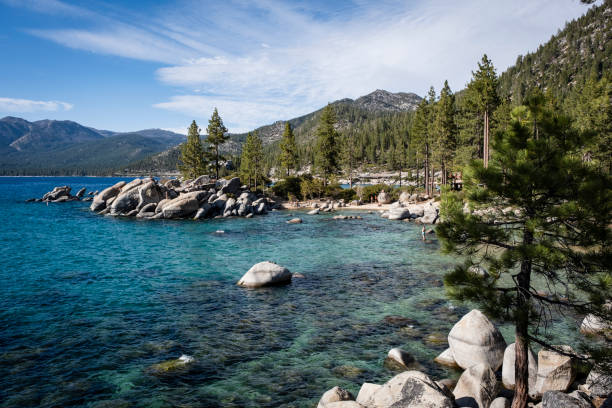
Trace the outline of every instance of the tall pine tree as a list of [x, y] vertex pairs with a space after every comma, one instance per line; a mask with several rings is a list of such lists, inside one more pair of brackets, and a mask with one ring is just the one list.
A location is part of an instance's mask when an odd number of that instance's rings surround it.
[[[487, 169], [482, 161], [473, 161], [466, 171], [463, 194], [451, 193], [444, 194], [441, 210], [442, 222], [436, 229], [445, 250], [465, 257], [466, 262], [445, 276], [445, 285], [450, 296], [456, 299], [478, 302], [488, 314], [513, 322], [515, 329], [515, 373], [516, 385], [512, 408], [526, 408], [528, 396], [528, 349], [531, 341], [555, 350], [545, 339], [547, 321], [553, 309], [594, 314], [610, 322], [612, 312], [603, 307], [612, 289], [612, 275], [609, 268], [611, 253], [612, 194], [610, 188], [611, 178], [582, 160], [579, 153], [590, 135], [573, 129], [570, 121], [551, 112], [542, 112], [534, 132], [534, 110], [527, 107], [514, 115], [516, 119], [506, 132], [498, 132], [493, 139], [492, 161]], [[609, 350], [591, 351], [592, 362], [604, 367], [604, 372], [609, 372], [611, 365]], [[472, 265], [481, 265], [489, 270], [484, 277], [469, 271]], [[544, 295], [538, 291], [538, 285], [543, 285], [550, 294]], [[469, 211], [463, 210], [467, 201]]]
[[339, 152], [338, 139], [338, 134], [335, 128], [336, 120], [336, 116], [331, 105], [328, 104], [323, 110], [320, 118], [319, 125], [316, 132], [316, 136], [315, 167], [324, 180], [324, 184], [326, 187], [330, 175], [334, 174], [338, 168], [338, 156]]
[[439, 100], [436, 104], [435, 115], [435, 121], [434, 125], [436, 138], [435, 148], [436, 147], [435, 155], [441, 167], [442, 180], [442, 184], [447, 184], [448, 173], [452, 166], [452, 161], [454, 157], [457, 144], [457, 133], [456, 114], [455, 97], [450, 88], [446, 80], [441, 91]]
[[298, 164], [298, 158], [297, 149], [295, 141], [295, 137], [291, 126], [289, 122], [286, 122], [285, 129], [280, 142], [280, 147], [281, 151], [280, 156], [280, 166], [286, 170], [286, 176], [290, 176], [290, 171], [296, 169]]
[[202, 145], [200, 137], [200, 131], [194, 119], [188, 130], [187, 140], [181, 147], [181, 152], [179, 168], [182, 175], [185, 179], [193, 179], [205, 174], [206, 170], [205, 152]]
[[497, 75], [494, 66], [485, 53], [482, 59], [478, 64], [478, 70], [472, 73], [472, 79], [467, 88], [467, 103], [470, 108], [481, 115], [483, 127], [482, 155], [485, 168], [488, 167], [490, 154], [489, 150], [490, 128], [490, 118], [499, 103], [499, 98], [497, 93], [498, 83]]
[[219, 179], [219, 162], [222, 158], [219, 152], [219, 147], [229, 139], [229, 135], [226, 134], [228, 130], [223, 124], [222, 118], [218, 114], [217, 108], [215, 107], [207, 128], [208, 136], [206, 140], [210, 147], [214, 156], [216, 178]]
[[257, 136], [256, 132], [249, 132], [242, 151], [240, 167], [240, 172], [243, 182], [248, 182], [248, 186], [251, 187], [254, 185], [256, 190], [259, 183], [263, 181], [265, 176], [263, 150], [261, 139]]

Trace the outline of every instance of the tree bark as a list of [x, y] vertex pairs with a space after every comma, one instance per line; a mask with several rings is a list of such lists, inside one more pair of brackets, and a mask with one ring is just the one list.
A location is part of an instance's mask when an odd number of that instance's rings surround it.
[[484, 134], [483, 149], [483, 153], [484, 167], [488, 169], [489, 159], [489, 115], [488, 110], [484, 110], [484, 128], [483, 130]]
[[[529, 320], [530, 298], [529, 292], [532, 264], [531, 259], [526, 258], [521, 263], [521, 269], [517, 279], [517, 304], [515, 320], [515, 387], [512, 408], [526, 408], [528, 399], [528, 390], [529, 374], [528, 359], [529, 339], [528, 334]], [[530, 246], [533, 242], [533, 233], [525, 228], [523, 235], [523, 243]]]

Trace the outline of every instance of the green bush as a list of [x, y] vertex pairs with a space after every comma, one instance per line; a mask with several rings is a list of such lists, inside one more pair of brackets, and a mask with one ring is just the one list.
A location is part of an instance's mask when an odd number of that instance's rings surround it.
[[326, 190], [324, 195], [333, 199], [338, 200], [342, 199], [346, 202], [350, 201], [356, 198], [356, 191], [353, 189], [346, 189], [342, 188], [339, 184], [332, 184], [327, 186]]
[[300, 177], [291, 176], [275, 183], [271, 188], [274, 195], [287, 199], [288, 199], [290, 194], [291, 195], [297, 198], [302, 198], [302, 194], [301, 185], [304, 179]]
[[360, 186], [358, 195], [360, 194], [361, 200], [365, 202], [369, 202], [371, 197], [377, 196], [383, 189], [389, 195], [392, 201], [398, 201], [401, 190], [392, 186], [387, 185], [383, 184], [376, 184], [378, 185], [364, 186]]

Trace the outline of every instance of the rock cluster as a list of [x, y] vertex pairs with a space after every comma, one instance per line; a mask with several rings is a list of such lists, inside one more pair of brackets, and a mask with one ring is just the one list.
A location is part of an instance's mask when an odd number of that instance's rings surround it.
[[[417, 364], [412, 356], [404, 350], [396, 348], [390, 350], [386, 361], [390, 360], [404, 371], [382, 385], [364, 383], [355, 399], [346, 391], [336, 387], [324, 394], [319, 403], [318, 408], [347, 407], [376, 408], [423, 408], [446, 407], [507, 408], [512, 403], [503, 387], [513, 389], [515, 385], [514, 371], [515, 355], [515, 343], [507, 346], [499, 331], [480, 310], [472, 310], [458, 321], [450, 331], [448, 337], [449, 348], [434, 360], [439, 363], [464, 368], [451, 393], [452, 382], [446, 380], [434, 381], [421, 371], [409, 371], [412, 365]], [[602, 402], [604, 398], [611, 399], [612, 377], [592, 371], [584, 384], [571, 393], [567, 393], [574, 381], [576, 375], [571, 357], [564, 354], [574, 354], [570, 346], [553, 346], [564, 353], [544, 349], [539, 352], [537, 362], [530, 350], [528, 359], [529, 367], [529, 384], [530, 398], [541, 401], [534, 407], [545, 408], [577, 407], [591, 408]], [[496, 371], [502, 367], [502, 382], [497, 381]]]
[[392, 204], [388, 210], [381, 213], [381, 217], [391, 220], [398, 220], [413, 221], [422, 224], [435, 224], [439, 217], [439, 202], [430, 201], [428, 202], [416, 204], [412, 204], [401, 200]]
[[90, 209], [96, 213], [118, 216], [132, 216], [148, 219], [182, 219], [189, 218], [198, 219], [236, 216], [249, 218], [255, 215], [262, 215], [273, 209], [278, 209], [279, 205], [268, 197], [256, 195], [240, 184], [239, 178], [233, 178], [229, 180], [219, 180], [215, 183], [210, 183], [208, 177], [202, 175], [199, 179], [183, 181], [170, 180], [162, 184], [153, 179], [135, 179], [128, 183], [122, 181], [102, 191], [94, 197]]
[[90, 191], [89, 196], [85, 197], [86, 188], [81, 188], [75, 195], [71, 195], [71, 186], [59, 186], [50, 191], [44, 194], [42, 198], [32, 198], [25, 201], [28, 202], [53, 202], [58, 203], [62, 202], [79, 201], [91, 201], [94, 193]]

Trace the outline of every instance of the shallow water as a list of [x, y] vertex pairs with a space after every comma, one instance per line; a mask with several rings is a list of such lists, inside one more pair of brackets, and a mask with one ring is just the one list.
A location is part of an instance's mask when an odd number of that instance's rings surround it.
[[[0, 406], [171, 407], [314, 407], [322, 392], [338, 384], [356, 393], [363, 382], [384, 382], [395, 373], [382, 364], [389, 348], [401, 347], [414, 354], [424, 371], [436, 378], [458, 375], [431, 362], [446, 346], [443, 337], [468, 308], [447, 301], [440, 279], [455, 259], [441, 255], [435, 238], [422, 243], [418, 226], [363, 213], [364, 220], [332, 220], [330, 215], [308, 216], [302, 213], [304, 224], [288, 225], [284, 222], [295, 212], [275, 212], [263, 217], [201, 221], [149, 221], [99, 216], [88, 211], [88, 203], [23, 203], [26, 198], [39, 197], [59, 184], [98, 190], [117, 182], [114, 178], [0, 178], [0, 210], [4, 216], [0, 237], [1, 272], [0, 305]], [[234, 284], [255, 262], [272, 260], [306, 276], [287, 286], [252, 291]], [[195, 363], [180, 371], [163, 375], [152, 372], [151, 366], [186, 354], [195, 357]], [[574, 332], [573, 321], [558, 324], [558, 333]], [[502, 331], [511, 343], [511, 329], [503, 326]]]

